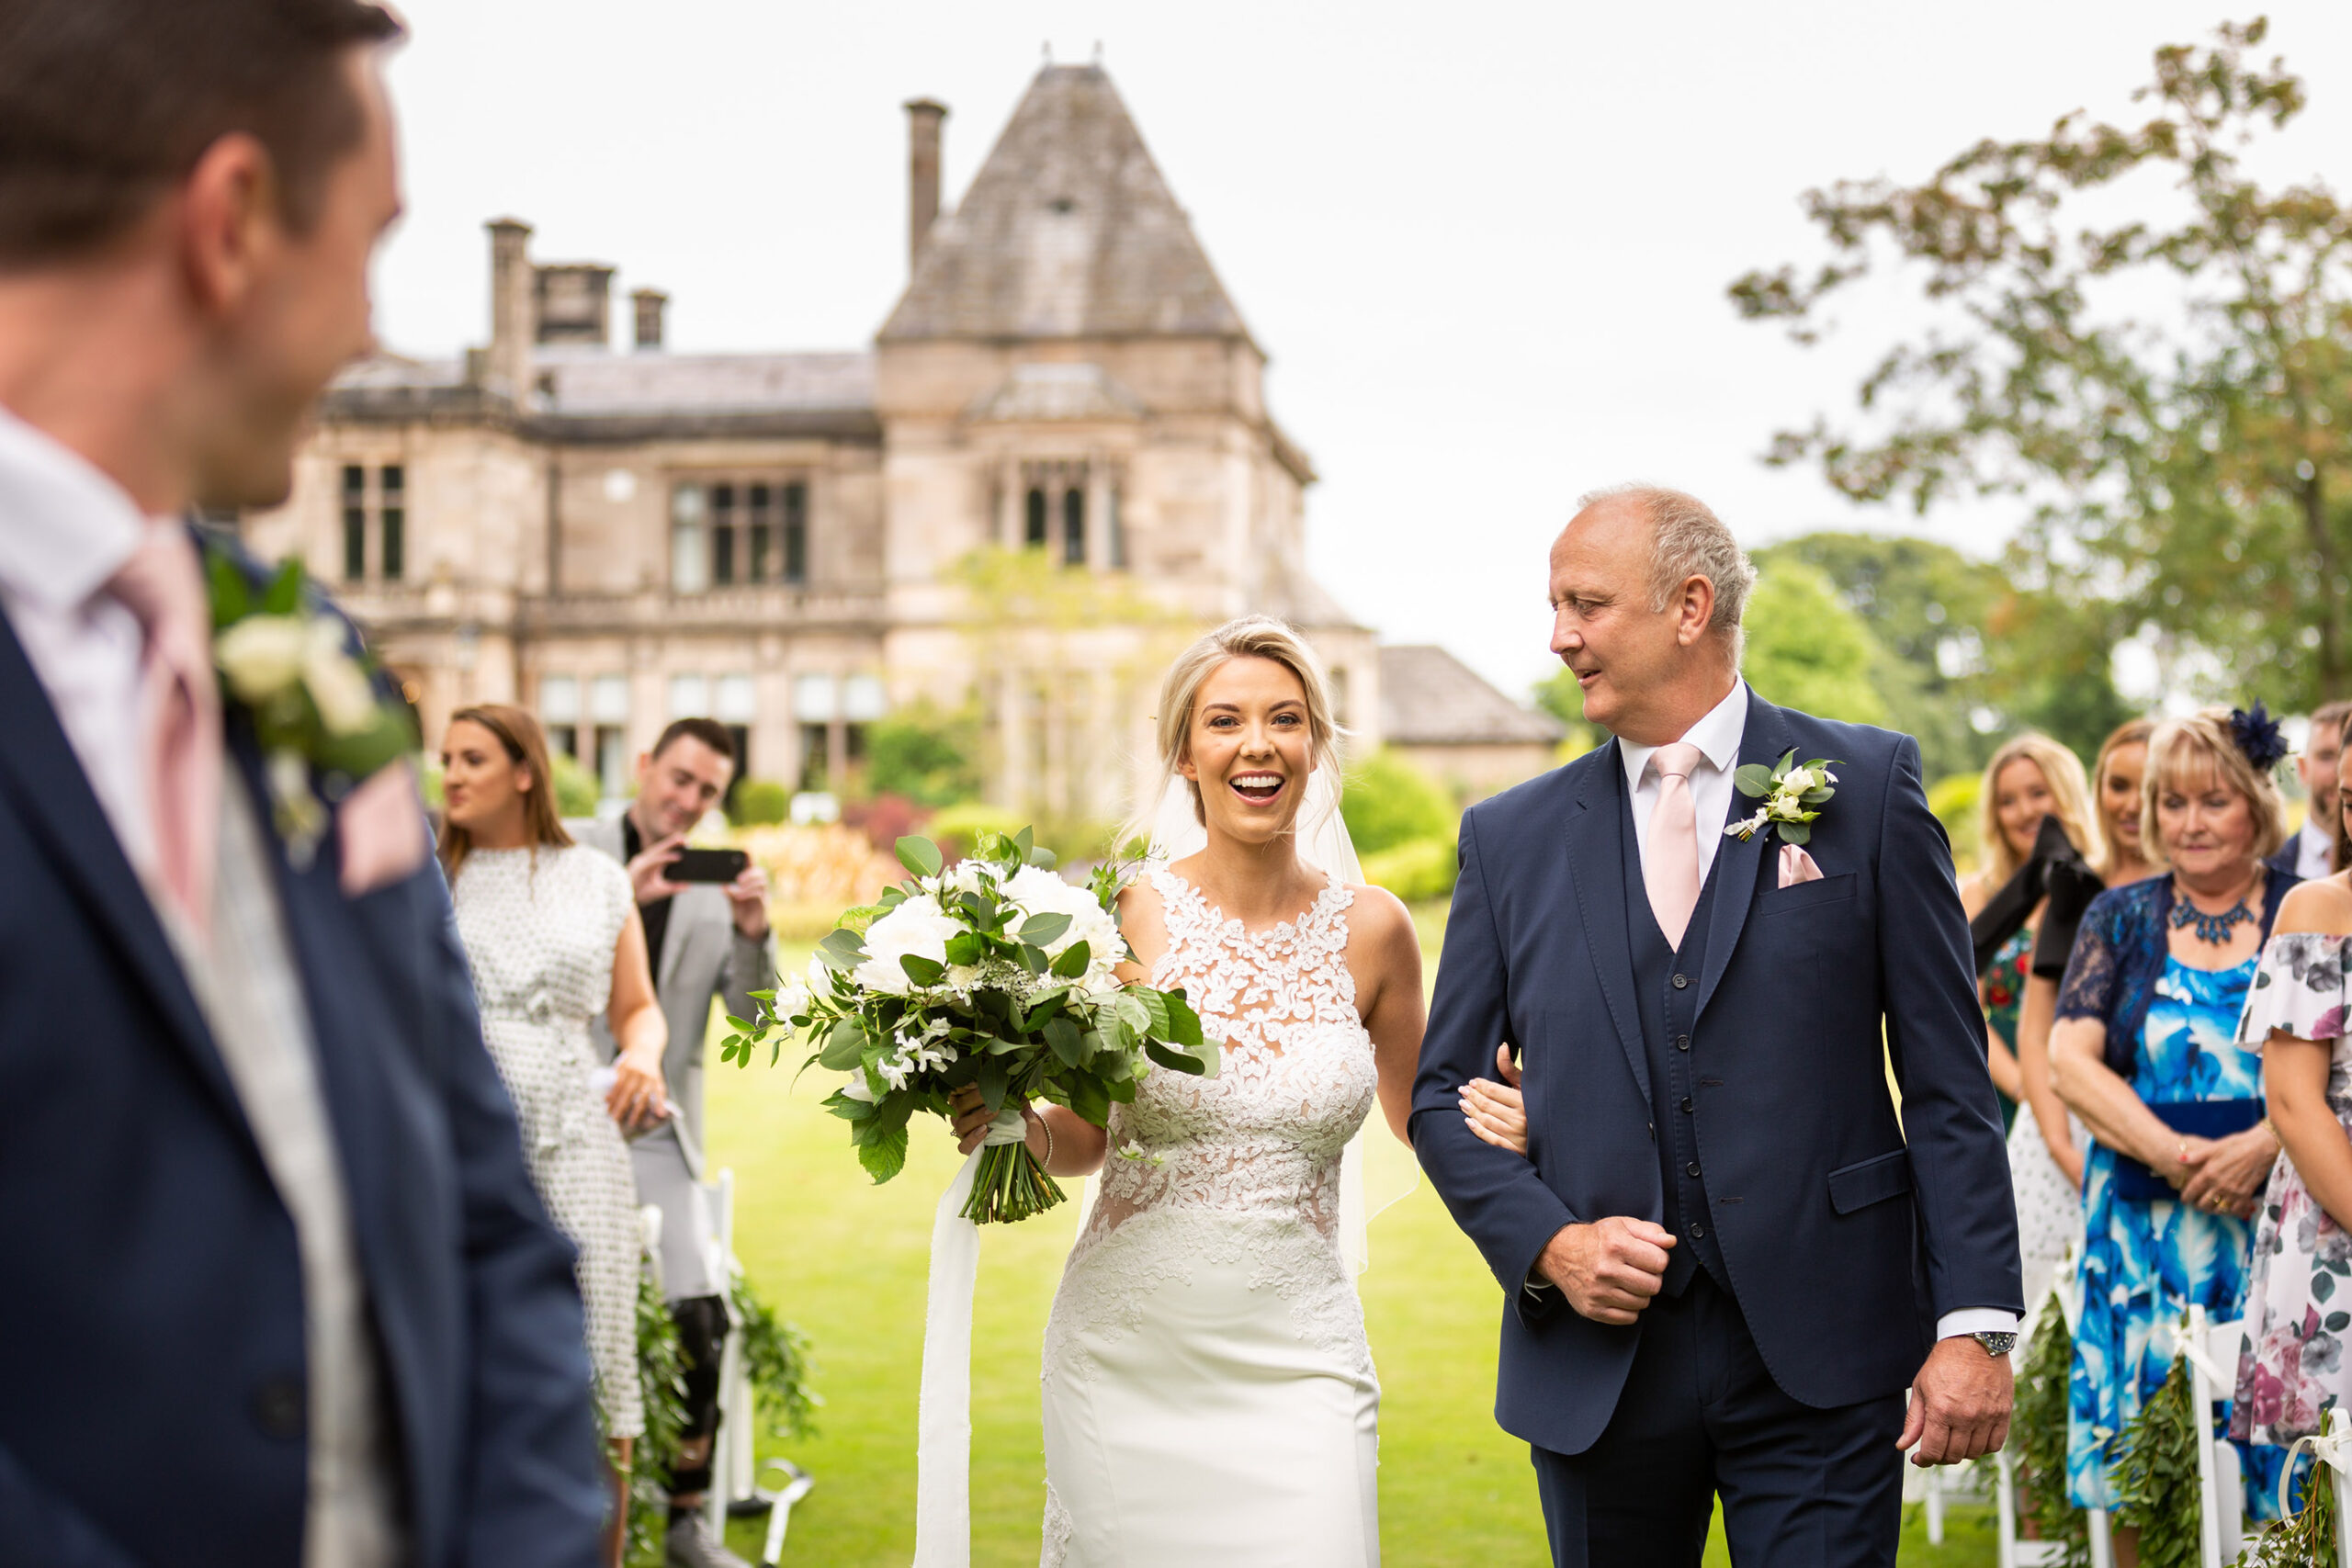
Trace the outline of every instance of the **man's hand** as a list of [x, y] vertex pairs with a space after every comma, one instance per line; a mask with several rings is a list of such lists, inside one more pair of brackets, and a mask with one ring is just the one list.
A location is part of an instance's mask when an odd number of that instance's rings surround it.
[[1938, 1342], [1915, 1381], [1898, 1450], [1914, 1451], [1911, 1462], [1919, 1467], [1960, 1462], [1999, 1450], [2008, 1433], [2014, 1393], [2010, 1358], [1989, 1356], [1980, 1343], [1966, 1336], [1955, 1336]]
[[647, 846], [627, 863], [626, 870], [631, 883], [635, 901], [641, 905], [672, 897], [684, 890], [685, 885], [670, 881], [666, 870], [678, 857], [684, 846], [684, 834], [675, 834]]
[[1537, 1263], [1538, 1271], [1563, 1292], [1571, 1306], [1581, 1315], [1602, 1324], [1630, 1325], [1658, 1293], [1676, 1238], [1665, 1228], [1649, 1221], [1612, 1216], [1596, 1223], [1568, 1224], [1554, 1235]]
[[737, 878], [723, 889], [729, 901], [736, 930], [746, 941], [758, 942], [764, 940], [769, 931], [768, 899], [768, 882], [763, 870], [755, 863], [751, 863]]

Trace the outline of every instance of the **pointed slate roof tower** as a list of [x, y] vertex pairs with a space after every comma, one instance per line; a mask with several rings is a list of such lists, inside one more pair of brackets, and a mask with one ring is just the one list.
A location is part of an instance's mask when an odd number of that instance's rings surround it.
[[922, 243], [906, 292], [877, 335], [879, 341], [1190, 336], [1250, 339], [1245, 326], [1106, 73], [1098, 65], [1047, 65], [1038, 73], [955, 212], [939, 217]]

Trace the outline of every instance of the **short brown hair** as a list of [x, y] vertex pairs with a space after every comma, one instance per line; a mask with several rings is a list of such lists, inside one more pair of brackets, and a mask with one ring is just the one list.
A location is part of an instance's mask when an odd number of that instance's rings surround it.
[[673, 720], [662, 731], [650, 755], [658, 759], [676, 739], [689, 738], [697, 740], [731, 763], [737, 760], [734, 739], [725, 726], [708, 717], [690, 716]]
[[245, 131], [259, 140], [276, 166], [282, 217], [299, 233], [315, 220], [329, 170], [361, 140], [364, 113], [339, 65], [345, 50], [400, 37], [401, 22], [370, 0], [8, 0], [0, 6], [0, 271], [70, 261], [132, 227], [224, 135]]
[[2324, 705], [2312, 714], [2310, 721], [2311, 732], [2314, 736], [2324, 730], [2335, 730], [2340, 745], [2347, 719], [2352, 719], [2352, 701], [2337, 700]]
[[[491, 704], [462, 708], [452, 714], [448, 723], [471, 722], [492, 733], [512, 762], [526, 768], [533, 777], [533, 786], [525, 796], [526, 822], [534, 846], [566, 847], [573, 842], [562, 822], [555, 794], [549, 750], [542, 727], [527, 710], [506, 705]], [[437, 849], [446, 873], [453, 882], [471, 848], [469, 832], [451, 822], [444, 812]]]
[[2284, 798], [2270, 771], [2257, 767], [2236, 744], [2229, 708], [2211, 707], [2185, 717], [2166, 719], [2157, 725], [2150, 740], [2143, 787], [2143, 843], [2159, 849], [2157, 801], [2165, 789], [2174, 784], [2187, 769], [2203, 763], [2211, 766], [2222, 784], [2246, 799], [2256, 828], [2251, 852], [2256, 861], [2266, 860], [2278, 851], [2287, 839], [2287, 813]]

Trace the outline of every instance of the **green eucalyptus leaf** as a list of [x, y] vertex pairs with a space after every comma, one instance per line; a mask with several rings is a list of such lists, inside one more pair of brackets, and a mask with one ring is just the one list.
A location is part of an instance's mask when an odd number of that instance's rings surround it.
[[1057, 855], [1049, 849], [1041, 846], [1032, 848], [1028, 854], [1027, 863], [1033, 867], [1051, 871], [1057, 866]]
[[859, 933], [843, 929], [835, 929], [817, 945], [816, 955], [828, 968], [843, 973], [853, 970], [865, 962], [867, 956]]
[[1773, 775], [1771, 769], [1765, 764], [1745, 764], [1735, 771], [1734, 778], [1735, 785], [1740, 793], [1754, 797], [1761, 797], [1770, 793]]
[[1046, 1021], [1043, 1032], [1045, 1039], [1056, 1056], [1066, 1066], [1075, 1067], [1080, 1066], [1084, 1055], [1080, 1031], [1067, 1016], [1057, 1016]]
[[844, 1072], [863, 1065], [867, 1037], [861, 1021], [854, 1017], [841, 1020], [833, 1025], [819, 1055], [819, 1062], [828, 1069]]
[[1022, 942], [1043, 948], [1052, 943], [1068, 932], [1072, 922], [1069, 915], [1053, 912], [1032, 915], [1020, 928], [1019, 935]]
[[1034, 944], [1025, 942], [1019, 945], [1018, 953], [1019, 960], [1029, 972], [1035, 975], [1045, 974], [1048, 966], [1048, 960], [1043, 949]]
[[1001, 1111], [1010, 1088], [1011, 1069], [1000, 1060], [991, 1058], [982, 1063], [977, 1082], [985, 1106], [992, 1116]]
[[919, 955], [909, 953], [900, 956], [900, 966], [913, 983], [920, 987], [929, 987], [938, 986], [944, 978], [946, 971], [944, 964]]
[[206, 559], [213, 626], [217, 632], [251, 615], [251, 592], [243, 573], [232, 560], [223, 554], [208, 553]]
[[1810, 840], [1811, 828], [1804, 822], [1782, 822], [1778, 825], [1778, 830], [1783, 842], [1802, 847]]
[[288, 616], [297, 615], [301, 607], [301, 592], [303, 584], [303, 570], [300, 558], [288, 558], [265, 592], [260, 612], [269, 615]]
[[858, 1145], [860, 1162], [876, 1185], [885, 1183], [895, 1178], [904, 1168], [909, 1142], [908, 1129], [902, 1123], [894, 1133], [877, 1137]]
[[1106, 1126], [1112, 1097], [1106, 1086], [1091, 1074], [1078, 1073], [1071, 1077], [1069, 1088], [1069, 1108], [1087, 1121], [1098, 1126]]
[[896, 854], [902, 865], [918, 877], [932, 877], [939, 874], [944, 865], [943, 858], [936, 845], [930, 840], [918, 836], [906, 836], [896, 840]]
[[1082, 940], [1070, 944], [1052, 964], [1050, 973], [1058, 977], [1075, 979], [1083, 976], [1091, 960], [1090, 945]]
[[963, 931], [949, 939], [944, 945], [947, 963], [956, 965], [971, 965], [980, 964], [988, 955], [989, 946], [986, 939], [974, 932]]

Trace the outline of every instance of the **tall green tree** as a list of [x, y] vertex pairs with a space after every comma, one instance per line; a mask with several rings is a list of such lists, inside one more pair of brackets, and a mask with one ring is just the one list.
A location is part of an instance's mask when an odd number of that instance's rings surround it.
[[1919, 513], [1970, 495], [2022, 497], [2030, 519], [2013, 548], [2022, 584], [2102, 604], [2111, 630], [2145, 628], [2219, 659], [2227, 682], [2297, 707], [2352, 685], [2352, 218], [2319, 182], [2267, 189], [2243, 170], [2240, 150], [2289, 124], [2306, 106], [2303, 84], [2278, 61], [2252, 62], [2267, 31], [2259, 20], [2219, 28], [2212, 44], [2159, 49], [2142, 124], [2116, 126], [2071, 113], [2038, 140], [1978, 141], [1916, 186], [1848, 180], [1804, 197], [1830, 252], [1818, 267], [1749, 272], [1730, 291], [1743, 316], [1784, 322], [1802, 344], [1828, 331], [1833, 304], [1891, 261], [1915, 278], [1937, 321], [1921, 337], [1888, 347], [1860, 385], [1854, 423], [1781, 432], [1768, 461], [1816, 464], [1831, 484], [1858, 502], [1903, 501]]
[[2049, 592], [2019, 590], [1999, 563], [1973, 559], [1950, 546], [1914, 536], [1823, 531], [1774, 544], [1754, 553], [1766, 571], [1794, 561], [1820, 570], [1888, 656], [1872, 661], [1870, 677], [1894, 726], [1919, 739], [1925, 770], [1931, 779], [1980, 769], [2001, 739], [2021, 729], [2041, 729], [2086, 756], [2130, 711], [2114, 688], [2109, 669], [2111, 632], [2102, 606], [2079, 608]]
[[1768, 701], [1826, 718], [1872, 724], [1894, 722], [1872, 681], [1872, 669], [1884, 659], [1863, 621], [1840, 600], [1828, 578], [1814, 567], [1791, 558], [1760, 571], [1744, 617], [1747, 643], [1741, 669], [1751, 687]]

